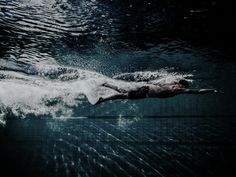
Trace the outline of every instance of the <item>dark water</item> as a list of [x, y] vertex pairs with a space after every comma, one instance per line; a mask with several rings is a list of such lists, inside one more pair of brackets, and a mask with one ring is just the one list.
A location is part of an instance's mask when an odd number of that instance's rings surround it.
[[191, 117], [139, 118], [129, 118], [109, 117], [111, 118], [73, 119], [68, 119], [64, 121], [54, 120], [26, 120], [10, 121], [2, 134], [1, 143], [1, 161], [4, 162], [2, 172], [6, 172], [6, 176], [16, 175], [27, 176], [174, 176], [235, 176], [232, 174], [235, 162], [235, 119], [226, 117], [213, 117], [195, 118]]
[[[233, 6], [232, 1], [209, 0], [201, 1], [173, 0], [127, 1], [79, 0], [0, 0], [0, 111], [1, 163], [1, 171], [6, 173], [5, 177], [14, 175], [23, 176], [143, 176], [230, 176], [235, 160], [235, 129], [236, 81], [234, 37], [235, 36]], [[118, 100], [106, 102], [96, 106], [90, 105], [85, 97], [80, 94], [91, 88], [88, 86], [81, 88], [85, 81], [91, 78], [98, 80], [107, 77], [115, 77], [126, 72], [133, 82], [142, 78], [149, 80], [158, 74], [170, 78], [188, 74], [193, 75], [192, 87], [203, 88], [214, 88], [225, 92], [221, 94], [197, 95], [183, 95], [167, 99]]]

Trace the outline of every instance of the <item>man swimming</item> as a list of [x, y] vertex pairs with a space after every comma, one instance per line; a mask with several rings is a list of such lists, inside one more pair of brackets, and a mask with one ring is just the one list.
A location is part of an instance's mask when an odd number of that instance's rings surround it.
[[109, 100], [120, 99], [138, 99], [152, 97], [163, 98], [172, 97], [179, 94], [196, 94], [211, 93], [215, 93], [219, 91], [212, 89], [189, 89], [189, 83], [186, 79], [182, 79], [180, 80], [173, 81], [169, 83], [155, 84], [145, 83], [143, 82], [139, 83], [133, 82], [131, 87], [127, 87], [117, 86], [117, 84], [113, 84], [106, 82], [101, 85], [103, 87], [110, 89], [111, 89], [116, 92], [115, 93], [107, 96], [99, 97], [96, 102], [92, 103], [94, 104], [98, 104], [105, 101]]

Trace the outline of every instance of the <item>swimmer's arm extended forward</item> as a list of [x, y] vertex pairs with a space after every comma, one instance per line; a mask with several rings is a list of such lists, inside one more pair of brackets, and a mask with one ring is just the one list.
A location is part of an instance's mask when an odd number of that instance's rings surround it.
[[178, 89], [177, 92], [179, 94], [197, 94], [212, 93], [218, 93], [220, 92], [214, 89], [190, 89], [180, 88], [182, 89]]

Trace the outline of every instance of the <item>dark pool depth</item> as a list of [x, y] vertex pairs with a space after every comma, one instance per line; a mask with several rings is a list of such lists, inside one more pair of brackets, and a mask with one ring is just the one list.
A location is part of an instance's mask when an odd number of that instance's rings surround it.
[[55, 120], [18, 120], [10, 121], [6, 129], [2, 132], [4, 137], [1, 143], [1, 157], [3, 170], [7, 176], [18, 174], [22, 176], [174, 176], [215, 176], [233, 176], [232, 171], [235, 161], [235, 120], [232, 118], [212, 117], [196, 118], [192, 117], [138, 118], [116, 117], [118, 118], [79, 119]]
[[16, 174], [22, 176], [121, 176], [194, 176], [235, 176], [232, 174], [235, 161], [235, 118], [226, 117], [194, 117], [136, 118], [126, 117], [101, 118], [56, 120], [16, 120], [10, 121], [8, 125], [1, 133], [1, 148], [2, 171], [8, 176]]

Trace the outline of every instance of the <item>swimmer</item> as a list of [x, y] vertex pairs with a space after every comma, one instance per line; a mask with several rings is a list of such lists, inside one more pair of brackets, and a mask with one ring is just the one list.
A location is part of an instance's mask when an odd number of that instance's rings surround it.
[[212, 89], [192, 89], [188, 88], [190, 83], [186, 80], [182, 79], [180, 80], [174, 81], [170, 83], [157, 84], [141, 83], [135, 83], [134, 81], [134, 87], [130, 87], [124, 88], [116, 86], [106, 82], [100, 86], [105, 87], [114, 90], [116, 94], [111, 95], [103, 97], [100, 97], [95, 104], [99, 104], [100, 103], [108, 100], [121, 99], [138, 99], [152, 97], [163, 98], [172, 97], [179, 94], [197, 94], [212, 93], [216, 93], [219, 91]]

